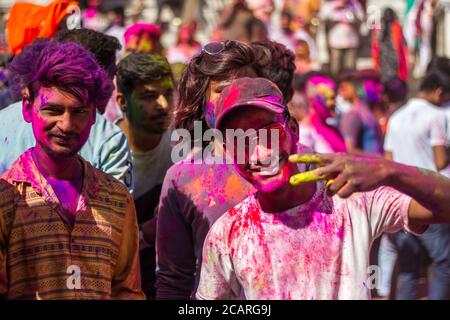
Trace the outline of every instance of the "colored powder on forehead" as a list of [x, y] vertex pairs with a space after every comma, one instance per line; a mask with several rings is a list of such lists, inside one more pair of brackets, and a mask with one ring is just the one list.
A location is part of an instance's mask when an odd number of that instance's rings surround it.
[[173, 81], [172, 80], [170, 76], [165, 76], [159, 81], [158, 81], [161, 86], [165, 89], [173, 89], [174, 87]]
[[40, 107], [41, 107], [47, 104], [48, 102], [48, 100], [46, 96], [45, 95], [41, 95], [39, 96], [40, 100]]
[[127, 116], [131, 124], [135, 126], [140, 127], [145, 119], [144, 115], [143, 114], [143, 110], [141, 106], [138, 98], [134, 91], [130, 96], [127, 96]]

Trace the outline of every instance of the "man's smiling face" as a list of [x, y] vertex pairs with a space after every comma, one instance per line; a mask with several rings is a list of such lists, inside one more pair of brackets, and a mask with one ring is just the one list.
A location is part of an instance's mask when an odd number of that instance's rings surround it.
[[[278, 114], [261, 108], [257, 108], [253, 106], [246, 106], [230, 112], [222, 122], [221, 127], [222, 132], [225, 132], [227, 128], [235, 131], [240, 129], [247, 133], [250, 130], [255, 130], [259, 135], [254, 136], [253, 143], [249, 143], [249, 139], [245, 138], [245, 144], [238, 143], [239, 139], [229, 140], [229, 138], [225, 138], [226, 153], [234, 155], [234, 165], [236, 170], [247, 180], [259, 190], [265, 192], [271, 192], [276, 190], [288, 183], [290, 177], [295, 171], [295, 165], [291, 164], [288, 160], [289, 155], [295, 151], [295, 141], [294, 134], [288, 124], [283, 114]], [[259, 138], [263, 135], [261, 130], [265, 131], [267, 135], [266, 140]], [[239, 152], [246, 154], [241, 160], [237, 158]], [[234, 148], [231, 153], [230, 147]]]
[[44, 149], [47, 154], [62, 157], [69, 157], [74, 155], [78, 152], [88, 139], [91, 127], [95, 121], [95, 109], [93, 105], [84, 105], [74, 96], [55, 87], [41, 87], [38, 92], [34, 101], [24, 101], [23, 112], [24, 119], [28, 122], [31, 122], [37, 144]]

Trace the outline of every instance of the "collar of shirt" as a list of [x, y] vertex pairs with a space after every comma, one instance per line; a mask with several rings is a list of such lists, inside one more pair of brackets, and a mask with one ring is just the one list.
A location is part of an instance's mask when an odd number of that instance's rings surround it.
[[[31, 154], [33, 148], [30, 148], [21, 155], [15, 162], [6, 174], [10, 181], [21, 183], [29, 183], [35, 192], [54, 205], [59, 205], [59, 201], [54, 192], [51, 186], [42, 175], [36, 166]], [[81, 157], [78, 156], [83, 166], [84, 171], [83, 184], [80, 200], [84, 203], [84, 198], [94, 197], [98, 194], [95, 172], [93, 167]]]

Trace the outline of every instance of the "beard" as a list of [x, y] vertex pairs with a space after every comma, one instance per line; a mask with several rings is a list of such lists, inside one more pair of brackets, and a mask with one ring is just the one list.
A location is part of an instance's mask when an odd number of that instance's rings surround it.
[[153, 126], [155, 127], [141, 127], [141, 130], [148, 134], [163, 134], [167, 129], [167, 127], [157, 126]]
[[68, 158], [72, 157], [75, 155], [79, 152], [82, 146], [79, 146], [73, 149], [69, 149], [64, 151], [56, 151], [51, 148], [48, 144], [43, 143], [39, 141], [39, 144], [46, 154], [53, 158], [59, 158], [57, 157]]

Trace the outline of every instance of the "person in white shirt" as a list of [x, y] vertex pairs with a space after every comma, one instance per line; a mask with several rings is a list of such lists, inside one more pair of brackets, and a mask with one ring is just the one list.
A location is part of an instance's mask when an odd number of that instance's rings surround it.
[[330, 66], [331, 72], [335, 77], [344, 69], [354, 70], [356, 66], [357, 50], [360, 44], [360, 40], [359, 27], [364, 18], [364, 12], [361, 6], [357, 1], [351, 0], [333, 0], [323, 5], [320, 14], [321, 20], [326, 21], [330, 27], [328, 33], [328, 45], [330, 49]]
[[[258, 190], [221, 216], [213, 225], [204, 242], [200, 280], [196, 295], [198, 299], [331, 299], [369, 299], [373, 283], [370, 278], [369, 253], [371, 244], [383, 232], [394, 232], [403, 228], [410, 232], [422, 233], [429, 223], [448, 223], [450, 219], [450, 180], [433, 172], [392, 162], [377, 156], [354, 156], [346, 154], [306, 154], [305, 147], [298, 144], [298, 126], [282, 101], [282, 94], [273, 82], [260, 78], [239, 78], [223, 90], [214, 110], [215, 126], [224, 136], [225, 153], [233, 163], [234, 169]], [[253, 143], [241, 143], [248, 134], [256, 138]], [[264, 133], [267, 139], [260, 139]], [[317, 181], [331, 179], [331, 182]]]
[[[433, 59], [427, 68], [427, 72], [432, 72], [445, 75], [444, 76], [450, 77], [450, 59], [446, 57], [438, 56]], [[446, 101], [442, 104], [442, 109], [445, 113], [446, 118], [447, 122], [446, 122], [447, 150], [447, 156], [450, 157], [450, 99], [450, 94], [442, 100]], [[450, 162], [445, 169], [440, 170], [440, 173], [450, 178]]]
[[[388, 123], [388, 127], [384, 146], [386, 158], [403, 164], [416, 166], [430, 171], [439, 171], [447, 167], [448, 163], [446, 146], [447, 142], [446, 131], [447, 124], [444, 111], [438, 106], [442, 105], [448, 97], [450, 92], [450, 78], [441, 73], [430, 72], [422, 81], [417, 95], [392, 115]], [[432, 272], [428, 295], [429, 299], [447, 299], [450, 292], [450, 230], [448, 226], [440, 225], [430, 225], [429, 229], [422, 236], [416, 236], [399, 232], [393, 238], [397, 249], [399, 270], [396, 295], [396, 299], [415, 299], [417, 292], [417, 282], [420, 275], [420, 256], [423, 247], [431, 259], [433, 264]]]
[[134, 191], [133, 195], [141, 231], [141, 269], [143, 289], [149, 299], [156, 295], [155, 285], [156, 254], [154, 245], [156, 233], [156, 217], [154, 213], [159, 201], [162, 185], [166, 172], [172, 164], [171, 156], [170, 131], [170, 110], [173, 105], [173, 93], [174, 89], [173, 78], [169, 63], [163, 56], [153, 53], [132, 53], [122, 60], [117, 66], [117, 103], [125, 116], [117, 122], [127, 137], [131, 150], [134, 181]]

